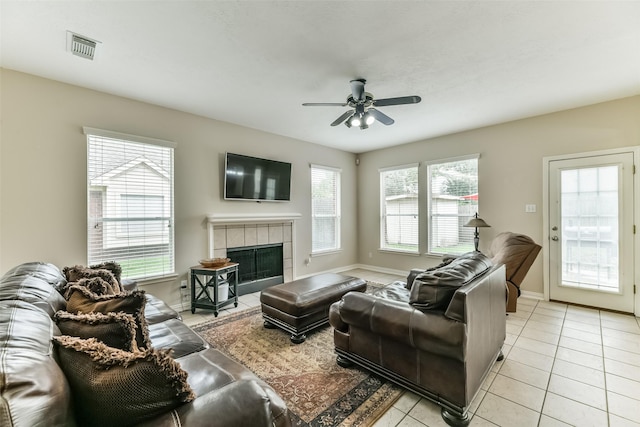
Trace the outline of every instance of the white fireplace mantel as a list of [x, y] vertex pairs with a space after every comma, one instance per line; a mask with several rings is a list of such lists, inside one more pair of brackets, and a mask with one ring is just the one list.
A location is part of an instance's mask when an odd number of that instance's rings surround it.
[[207, 220], [210, 225], [245, 224], [263, 224], [283, 222], [293, 222], [301, 217], [301, 213], [268, 213], [266, 214], [211, 214], [207, 215]]
[[253, 213], [249, 214], [211, 214], [207, 215], [209, 254], [210, 258], [214, 257], [214, 226], [227, 225], [246, 225], [267, 224], [288, 223], [292, 224], [292, 228], [293, 236], [295, 236], [295, 221], [301, 218], [301, 213], [268, 213], [258, 214]]

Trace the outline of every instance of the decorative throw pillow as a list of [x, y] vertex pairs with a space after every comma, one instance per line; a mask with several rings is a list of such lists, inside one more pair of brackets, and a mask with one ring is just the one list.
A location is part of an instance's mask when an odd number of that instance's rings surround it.
[[62, 334], [86, 339], [91, 338], [95, 338], [106, 345], [112, 347], [127, 351], [137, 351], [136, 334], [137, 325], [133, 316], [122, 312], [98, 313], [74, 314], [64, 311], [59, 311], [53, 316]]
[[121, 277], [122, 269], [120, 265], [114, 261], [103, 262], [98, 264], [90, 265], [89, 268], [92, 269], [105, 269], [111, 272], [114, 276], [117, 282], [121, 284]]
[[118, 292], [122, 292], [123, 290], [119, 282], [111, 271], [107, 269], [97, 269], [89, 268], [79, 265], [71, 267], [64, 267], [62, 271], [68, 282], [76, 282], [84, 278], [88, 278], [99, 277], [107, 282]]
[[69, 297], [67, 301], [67, 311], [74, 314], [97, 312], [105, 314], [111, 312], [123, 312], [132, 315], [136, 322], [136, 341], [138, 348], [150, 348], [150, 342], [148, 330], [148, 325], [144, 315], [145, 303], [146, 305], [145, 291], [141, 290], [120, 293], [115, 295], [96, 295], [87, 288], [79, 285], [72, 285], [69, 289], [68, 293]]
[[414, 281], [411, 289], [409, 303], [420, 310], [427, 310], [446, 309], [458, 288], [468, 283], [492, 267], [492, 261], [480, 252], [471, 252], [462, 255], [441, 268], [419, 274]]
[[[75, 282], [70, 282], [69, 288], [74, 285], [82, 286], [88, 289], [92, 292], [97, 295], [115, 295], [121, 293], [120, 287], [115, 287], [110, 283], [99, 277], [93, 277], [89, 278], [83, 278]], [[67, 292], [65, 294], [65, 298], [68, 299], [69, 293], [67, 288]]]
[[187, 381], [188, 374], [169, 355], [170, 350], [157, 350], [151, 349], [135, 352], [128, 352], [107, 346], [95, 339], [84, 339], [66, 336], [52, 337], [58, 351], [60, 364], [71, 387], [78, 424], [96, 426], [130, 426], [151, 419], [196, 398]]

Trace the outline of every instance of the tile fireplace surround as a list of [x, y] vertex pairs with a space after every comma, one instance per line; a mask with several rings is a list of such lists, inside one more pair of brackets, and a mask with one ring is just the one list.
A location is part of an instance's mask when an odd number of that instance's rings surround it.
[[277, 243], [283, 243], [283, 270], [285, 282], [292, 281], [295, 276], [294, 266], [295, 228], [295, 222], [302, 215], [295, 213], [285, 214], [253, 214], [249, 215], [213, 214], [207, 216], [209, 244], [209, 257], [227, 257], [227, 248], [235, 248]]

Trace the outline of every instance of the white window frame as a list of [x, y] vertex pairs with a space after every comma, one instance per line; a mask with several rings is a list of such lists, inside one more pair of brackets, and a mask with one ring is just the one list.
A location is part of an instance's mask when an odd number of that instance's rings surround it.
[[[311, 255], [319, 255], [333, 253], [341, 250], [341, 174], [342, 170], [339, 168], [315, 164], [310, 164], [311, 197], [312, 241], [312, 248]], [[329, 215], [321, 215], [315, 212], [314, 205], [314, 193], [313, 174], [315, 169], [334, 173], [335, 181], [335, 186], [334, 203], [335, 211], [333, 216]], [[315, 248], [316, 233], [314, 225], [316, 218], [333, 218], [335, 234], [333, 247], [318, 249]]]
[[[380, 235], [379, 242], [380, 246], [379, 250], [384, 251], [395, 252], [415, 255], [419, 254], [420, 242], [420, 236], [419, 229], [420, 217], [419, 194], [420, 194], [419, 163], [413, 163], [411, 164], [401, 165], [379, 169], [380, 209]], [[386, 196], [384, 178], [384, 173], [407, 169], [412, 169], [415, 168], [416, 172], [418, 190], [416, 202], [416, 224], [415, 235], [418, 240], [416, 244], [415, 250], [397, 248], [387, 245], [386, 238], [387, 221], [386, 202]]]
[[[83, 127], [83, 131], [87, 138], [87, 218], [88, 222], [87, 239], [87, 264], [94, 264], [105, 261], [116, 261], [123, 266], [123, 277], [146, 282], [161, 281], [176, 277], [175, 266], [174, 163], [174, 151], [177, 146], [174, 142], [87, 127]], [[93, 162], [100, 160], [101, 156], [92, 156], [91, 146], [103, 143], [123, 143], [123, 150], [129, 149], [135, 152], [137, 147], [147, 146], [154, 150], [161, 150], [164, 163], [162, 167], [156, 166], [157, 171], [164, 180], [161, 189], [153, 188], [156, 193], [146, 192], [148, 188], [146, 182], [130, 181], [138, 184], [138, 188], [132, 192], [128, 190], [120, 193], [115, 193], [110, 196], [112, 201], [106, 200], [106, 185], [116, 174], [109, 177], [109, 173], [125, 166], [124, 160], [112, 163], [113, 167], [97, 177], [92, 175]], [[128, 268], [130, 257], [125, 254], [132, 248], [139, 248], [149, 245], [144, 238], [149, 238], [155, 245], [167, 246], [162, 252], [158, 268], [145, 272]], [[133, 217], [126, 217], [119, 209], [123, 205], [122, 196], [132, 195], [140, 196], [148, 195], [156, 197], [162, 195], [163, 212], [161, 216], [138, 213]], [[141, 236], [139, 228], [135, 227], [131, 233], [126, 232], [127, 227], [120, 226], [132, 222], [166, 224], [167, 230], [156, 229]], [[102, 213], [97, 217], [91, 215], [92, 192], [102, 194]], [[105, 250], [105, 242], [110, 238], [117, 239], [119, 245]], [[101, 228], [99, 240], [93, 233], [92, 228]], [[113, 233], [104, 231], [109, 222], [116, 226], [112, 228]], [[158, 258], [158, 255], [142, 254], [142, 259]], [[128, 160], [133, 164], [143, 157], [137, 155]], [[144, 166], [148, 167], [148, 163], [155, 163], [148, 159]], [[100, 248], [93, 249], [95, 244], [101, 244]], [[145, 188], [141, 194], [140, 187]], [[152, 210], [157, 211], [157, 205]]]
[[[473, 154], [449, 158], [433, 160], [422, 162], [426, 167], [427, 204], [427, 255], [442, 256], [444, 252], [434, 252], [433, 250], [432, 240], [434, 233], [432, 233], [433, 220], [432, 207], [432, 193], [431, 170], [432, 166], [469, 160], [476, 160], [478, 163], [478, 170], [479, 168], [480, 153], [475, 153]], [[473, 249], [473, 239], [471, 242], [471, 252]], [[478, 192], [478, 198], [477, 205], [479, 205], [479, 189]], [[470, 232], [472, 233], [474, 229], [470, 228]], [[452, 255], [460, 254], [455, 252]], [[479, 179], [479, 171], [478, 173], [478, 181]]]

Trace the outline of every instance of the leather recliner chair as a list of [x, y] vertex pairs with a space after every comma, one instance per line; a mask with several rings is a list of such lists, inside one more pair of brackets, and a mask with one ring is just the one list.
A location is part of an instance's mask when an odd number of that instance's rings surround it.
[[489, 249], [489, 255], [494, 264], [504, 264], [506, 268], [506, 281], [508, 292], [506, 312], [516, 312], [517, 306], [517, 298], [521, 295], [520, 286], [525, 277], [541, 249], [541, 246], [537, 244], [528, 236], [511, 232], [504, 232], [497, 235], [492, 242]]

